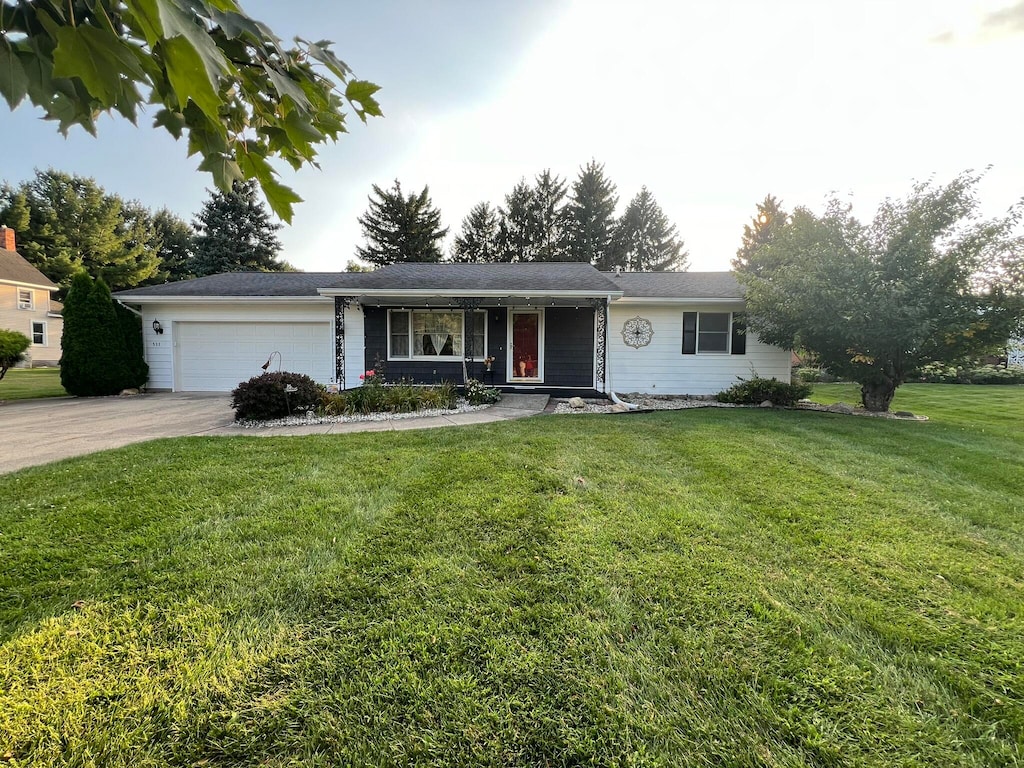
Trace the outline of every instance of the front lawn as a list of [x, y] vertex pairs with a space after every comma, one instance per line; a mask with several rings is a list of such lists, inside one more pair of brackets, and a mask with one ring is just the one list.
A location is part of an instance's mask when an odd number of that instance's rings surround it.
[[1004, 766], [1024, 761], [1024, 387], [901, 388], [896, 406], [929, 415], [931, 422], [902, 422], [798, 411], [711, 409], [618, 416], [553, 416], [455, 429], [288, 438], [188, 438], [147, 443], [0, 477], [0, 755], [12, 765], [151, 766], [333, 765]]
[[60, 370], [56, 368], [45, 368], [23, 369], [11, 368], [0, 382], [0, 402], [4, 401], [65, 396], [68, 395], [60, 383]]

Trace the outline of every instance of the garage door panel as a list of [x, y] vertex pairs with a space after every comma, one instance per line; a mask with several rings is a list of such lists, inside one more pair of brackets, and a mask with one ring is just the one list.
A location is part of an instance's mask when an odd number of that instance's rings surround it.
[[[303, 373], [321, 382], [328, 382], [332, 375], [333, 344], [330, 323], [243, 323], [221, 322], [179, 322], [174, 324], [179, 374], [177, 386], [182, 391], [229, 391], [244, 381], [263, 372], [261, 367], [274, 351], [281, 354], [281, 370]], [[272, 369], [278, 367], [276, 354]]]

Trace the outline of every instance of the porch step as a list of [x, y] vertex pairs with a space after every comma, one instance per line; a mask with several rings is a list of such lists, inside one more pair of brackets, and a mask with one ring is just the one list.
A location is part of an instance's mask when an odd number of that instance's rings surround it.
[[502, 393], [502, 397], [496, 407], [514, 410], [541, 412], [545, 409], [549, 399], [549, 395], [543, 394], [535, 394], [509, 393]]

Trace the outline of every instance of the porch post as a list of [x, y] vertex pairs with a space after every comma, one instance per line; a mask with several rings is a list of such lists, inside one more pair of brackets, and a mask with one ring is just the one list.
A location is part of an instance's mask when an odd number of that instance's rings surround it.
[[[456, 299], [456, 303], [463, 311], [463, 365], [464, 377], [469, 378], [472, 371], [467, 375], [466, 360], [472, 366], [474, 359], [472, 351], [473, 314], [481, 305], [484, 299], [464, 297]], [[484, 354], [485, 358], [487, 354], [486, 348]]]
[[608, 303], [606, 298], [590, 299], [590, 302], [594, 309], [596, 326], [595, 331], [595, 388], [605, 393], [607, 342], [607, 311]]
[[334, 296], [335, 322], [335, 379], [340, 390], [345, 390], [345, 311], [351, 301], [351, 297]]

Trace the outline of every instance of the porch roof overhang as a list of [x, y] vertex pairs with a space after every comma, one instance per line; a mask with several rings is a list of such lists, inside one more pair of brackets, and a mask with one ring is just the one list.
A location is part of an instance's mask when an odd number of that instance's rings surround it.
[[504, 306], [578, 306], [593, 300], [613, 301], [622, 297], [622, 291], [564, 290], [520, 290], [516, 291], [500, 290], [456, 290], [418, 289], [396, 291], [392, 289], [371, 289], [357, 290], [338, 288], [326, 288], [319, 291], [322, 296], [329, 297], [334, 296], [343, 297], [365, 306], [396, 307], [400, 306], [437, 308], [442, 307], [460, 308], [470, 301], [479, 302], [480, 306], [496, 307]]

